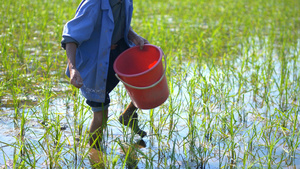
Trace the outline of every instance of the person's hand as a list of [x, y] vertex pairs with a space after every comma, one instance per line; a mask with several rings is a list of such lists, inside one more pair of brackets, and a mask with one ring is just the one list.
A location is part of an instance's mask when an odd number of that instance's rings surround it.
[[134, 43], [135, 45], [140, 46], [141, 51], [142, 50], [144, 46], [144, 44], [149, 44], [149, 41], [135, 33], [132, 29], [131, 27], [128, 34], [128, 39]]
[[83, 86], [83, 81], [79, 72], [77, 69], [70, 69], [70, 83], [76, 87], [77, 88], [79, 88]]
[[138, 35], [134, 36], [130, 39], [128, 40], [131, 40], [135, 45], [140, 46], [140, 49], [143, 49], [144, 45], [145, 44], [149, 44], [149, 41]]

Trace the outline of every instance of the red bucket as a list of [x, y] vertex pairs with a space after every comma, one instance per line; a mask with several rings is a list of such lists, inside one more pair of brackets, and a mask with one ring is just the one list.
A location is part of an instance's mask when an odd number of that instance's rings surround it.
[[[135, 106], [141, 109], [151, 109], [161, 105], [165, 102], [169, 95], [169, 91], [165, 74], [165, 70], [162, 63], [162, 59], [163, 53], [161, 49], [153, 45], [146, 44], [142, 50], [137, 46], [128, 49], [119, 55], [115, 61], [113, 67], [116, 73], [116, 77], [121, 81], [122, 81], [131, 99]], [[166, 65], [166, 57], [165, 59], [165, 67]]]

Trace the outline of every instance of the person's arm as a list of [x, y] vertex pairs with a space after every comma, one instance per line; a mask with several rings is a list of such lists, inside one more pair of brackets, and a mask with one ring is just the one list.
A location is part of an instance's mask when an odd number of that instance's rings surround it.
[[128, 39], [134, 43], [135, 45], [140, 46], [140, 49], [143, 49], [144, 45], [145, 44], [149, 44], [149, 41], [140, 36], [136, 33], [133, 31], [132, 27], [130, 27], [128, 35]]
[[79, 72], [76, 68], [76, 54], [77, 44], [75, 43], [66, 43], [66, 52], [68, 60], [68, 64], [70, 73], [70, 83], [76, 87], [77, 88], [78, 88], [82, 87], [83, 83], [83, 81]]

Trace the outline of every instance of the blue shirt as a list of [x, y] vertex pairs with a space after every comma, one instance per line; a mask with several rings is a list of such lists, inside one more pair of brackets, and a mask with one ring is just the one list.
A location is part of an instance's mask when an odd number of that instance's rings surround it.
[[[106, 79], [108, 71], [111, 42], [114, 26], [114, 20], [112, 11], [109, 0], [83, 0], [80, 4], [73, 19], [66, 23], [64, 27], [63, 34], [62, 47], [65, 48], [65, 44], [69, 42], [75, 42], [78, 46], [76, 52], [76, 66], [83, 80], [83, 85], [80, 89], [84, 97], [89, 100], [97, 102], [104, 102], [105, 98]], [[129, 30], [133, 11], [132, 0], [123, 0], [123, 4], [125, 8], [125, 20], [124, 41], [131, 47], [135, 45], [127, 38]], [[70, 73], [67, 65], [66, 74], [70, 78]]]

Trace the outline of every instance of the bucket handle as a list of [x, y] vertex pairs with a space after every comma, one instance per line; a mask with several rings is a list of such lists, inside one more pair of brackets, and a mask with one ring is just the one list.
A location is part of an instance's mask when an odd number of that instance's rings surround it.
[[116, 74], [115, 75], [117, 78], [119, 80], [124, 84], [127, 86], [128, 86], [132, 88], [142, 90], [149, 89], [155, 86], [159, 83], [161, 82], [165, 75], [166, 71], [166, 67], [167, 63], [166, 61], [166, 57], [163, 51], [162, 50], [161, 48], [161, 50], [162, 52], [164, 56], [165, 68], [165, 69], [161, 77], [158, 81], [153, 84], [149, 86], [142, 87], [134, 86], [129, 84], [124, 81]]

